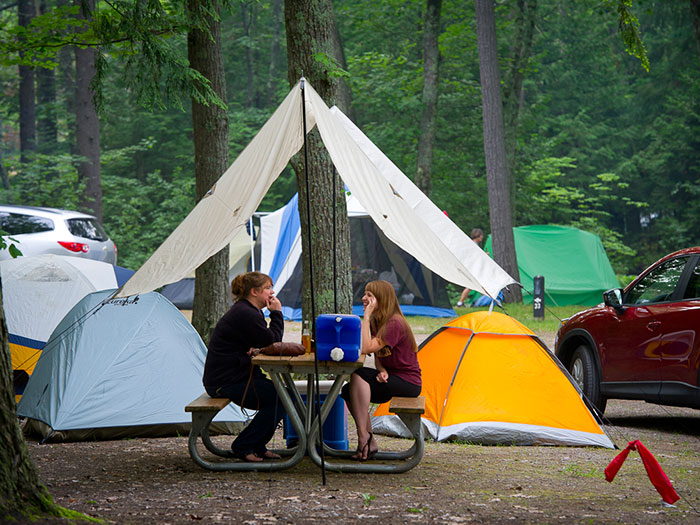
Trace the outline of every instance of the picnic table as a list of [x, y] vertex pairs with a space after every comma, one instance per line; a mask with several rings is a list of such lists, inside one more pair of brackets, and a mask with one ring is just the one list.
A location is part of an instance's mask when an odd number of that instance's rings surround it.
[[[202, 459], [195, 446], [199, 436], [209, 451], [221, 457], [233, 458], [231, 451], [219, 449], [211, 441], [208, 434], [208, 425], [219, 410], [227, 405], [228, 400], [214, 401], [205, 394], [185, 408], [194, 415], [189, 442], [190, 455], [197, 464], [209, 470], [258, 471], [274, 471], [289, 468], [297, 464], [307, 455], [319, 466], [335, 472], [396, 473], [407, 471], [417, 465], [422, 458], [424, 450], [424, 436], [420, 416], [424, 410], [424, 398], [393, 398], [390, 410], [400, 417], [411, 433], [414, 439], [411, 447], [404, 451], [379, 451], [372, 461], [359, 462], [350, 458], [352, 451], [334, 449], [323, 443], [324, 459], [319, 452], [319, 428], [328, 416], [343, 384], [352, 372], [364, 364], [364, 354], [357, 361], [318, 361], [318, 373], [334, 376], [332, 385], [322, 402], [318, 414], [315, 405], [315, 382], [316, 366], [313, 353], [299, 356], [280, 356], [258, 355], [252, 359], [253, 364], [259, 366], [269, 374], [298, 438], [297, 444], [289, 449], [275, 450], [278, 454], [283, 455], [283, 460], [252, 463], [237, 461], [212, 462]], [[307, 376], [307, 398], [309, 402], [305, 403], [291, 374]], [[207, 409], [196, 410], [199, 405], [214, 405]]]

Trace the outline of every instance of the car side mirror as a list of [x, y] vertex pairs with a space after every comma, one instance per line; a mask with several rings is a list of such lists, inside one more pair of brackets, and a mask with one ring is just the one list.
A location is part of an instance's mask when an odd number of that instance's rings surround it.
[[604, 303], [607, 306], [615, 308], [617, 310], [622, 310], [622, 289], [617, 288], [615, 289], [608, 290], [603, 293]]

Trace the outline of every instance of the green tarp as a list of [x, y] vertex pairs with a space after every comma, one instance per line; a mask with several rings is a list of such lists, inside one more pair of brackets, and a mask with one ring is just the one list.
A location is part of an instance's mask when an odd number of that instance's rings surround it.
[[[516, 251], [520, 275], [519, 280], [527, 292], [523, 292], [523, 303], [532, 304], [533, 278], [539, 274], [545, 277], [545, 303], [551, 305], [581, 305], [592, 306], [602, 302], [602, 291], [620, 286], [598, 235], [569, 227], [546, 225], [532, 225], [513, 228]], [[486, 241], [485, 250], [491, 253], [491, 236]]]

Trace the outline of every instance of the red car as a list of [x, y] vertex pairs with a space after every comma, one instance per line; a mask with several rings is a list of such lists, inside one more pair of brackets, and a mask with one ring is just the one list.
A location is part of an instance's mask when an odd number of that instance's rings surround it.
[[554, 351], [588, 399], [603, 414], [608, 398], [637, 399], [659, 404], [700, 408], [700, 247], [693, 247], [670, 254], [651, 265], [624, 289], [613, 289], [603, 293], [604, 303], [578, 313], [563, 322], [557, 334]]

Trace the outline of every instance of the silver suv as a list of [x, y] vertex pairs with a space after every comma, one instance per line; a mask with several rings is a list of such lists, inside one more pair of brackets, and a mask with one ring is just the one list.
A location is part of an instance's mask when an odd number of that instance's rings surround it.
[[[24, 257], [43, 254], [52, 254], [74, 256], [116, 264], [117, 260], [117, 247], [107, 235], [101, 225], [94, 216], [78, 212], [51, 208], [7, 205], [0, 205], [0, 229], [8, 244], [14, 243]], [[0, 250], [0, 260], [12, 258], [8, 250]]]

